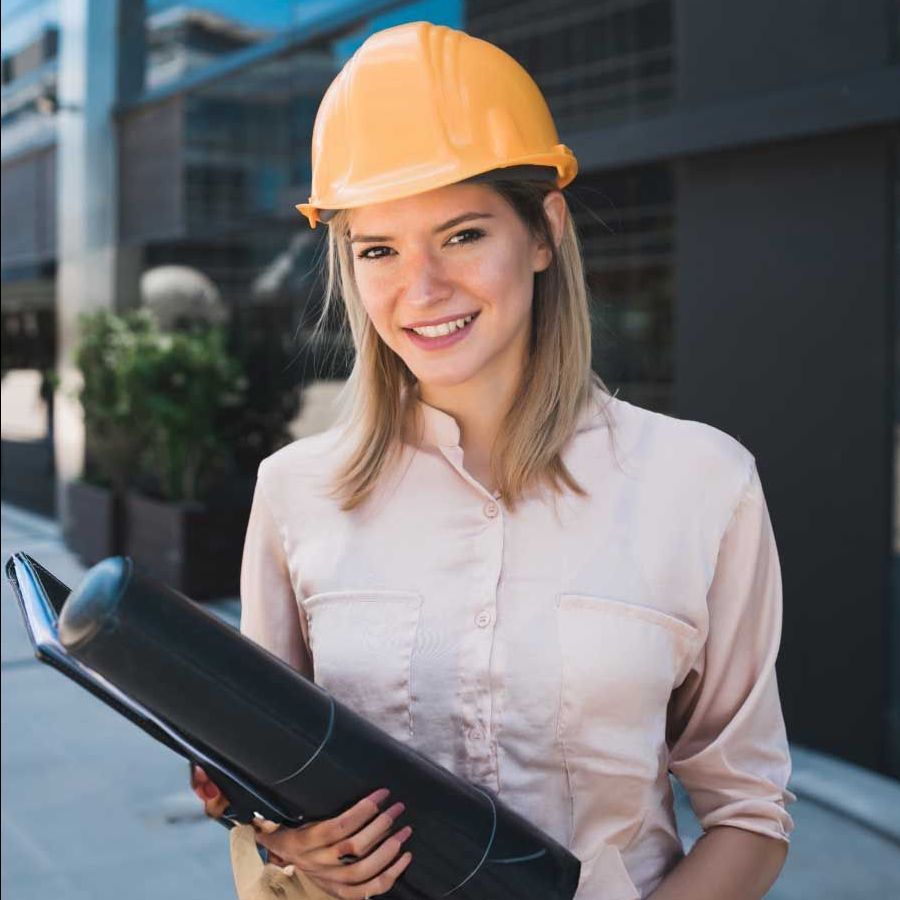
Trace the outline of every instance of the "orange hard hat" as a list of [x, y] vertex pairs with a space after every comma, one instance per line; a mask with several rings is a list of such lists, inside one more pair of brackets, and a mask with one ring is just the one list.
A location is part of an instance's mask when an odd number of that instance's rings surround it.
[[479, 181], [491, 174], [515, 176], [545, 172], [559, 189], [572, 182], [579, 168], [572, 150], [561, 144], [549, 108], [536, 82], [516, 60], [495, 45], [450, 27], [419, 21], [384, 29], [370, 36], [345, 64], [327, 90], [317, 111], [312, 138], [312, 194], [307, 203], [295, 204], [313, 228], [339, 210], [405, 197], [476, 177]]

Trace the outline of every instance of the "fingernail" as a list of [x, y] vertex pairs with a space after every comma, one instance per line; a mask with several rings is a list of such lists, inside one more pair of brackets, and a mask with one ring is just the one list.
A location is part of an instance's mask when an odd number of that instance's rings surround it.
[[405, 826], [396, 836], [401, 844], [402, 843], [405, 842], [410, 836], [412, 832], [411, 826]]
[[384, 788], [376, 791], [369, 795], [368, 799], [373, 800], [376, 804], [385, 800], [390, 794], [390, 789]]
[[397, 802], [391, 808], [386, 811], [387, 815], [393, 819], [397, 819], [405, 809], [405, 804], [401, 802]]
[[288, 878], [292, 877], [295, 871], [295, 867], [292, 863], [283, 868], [284, 873]]
[[202, 789], [204, 796], [209, 799], [213, 799], [219, 795], [219, 791], [215, 784], [211, 782], [206, 782], [208, 783], [203, 784]]

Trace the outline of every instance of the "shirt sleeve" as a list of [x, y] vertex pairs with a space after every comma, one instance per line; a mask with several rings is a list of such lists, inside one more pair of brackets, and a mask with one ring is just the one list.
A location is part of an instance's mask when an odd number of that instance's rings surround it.
[[242, 633], [308, 677], [313, 678], [304, 621], [299, 612], [281, 532], [266, 498], [261, 476], [262, 467], [256, 483], [244, 542], [240, 581], [241, 610], [240, 629]]
[[771, 522], [754, 460], [751, 464], [749, 480], [735, 508], [720, 543], [714, 575], [708, 592], [709, 628], [707, 639], [689, 673], [670, 699], [667, 732], [670, 770], [684, 787], [704, 831], [721, 824], [745, 829], [788, 842], [795, 823], [785, 807], [798, 798], [786, 788], [792, 766], [777, 683], [775, 664], [781, 637], [782, 613], [782, 589], [780, 565]]

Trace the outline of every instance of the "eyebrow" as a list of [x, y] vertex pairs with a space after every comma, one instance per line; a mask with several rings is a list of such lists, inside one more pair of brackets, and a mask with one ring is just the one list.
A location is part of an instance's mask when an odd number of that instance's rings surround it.
[[[465, 221], [475, 219], [492, 218], [493, 214], [481, 212], [466, 212], [451, 219], [433, 229], [433, 233], [436, 234], [451, 228]], [[386, 235], [351, 235], [350, 243], [365, 242], [390, 241], [395, 239]]]

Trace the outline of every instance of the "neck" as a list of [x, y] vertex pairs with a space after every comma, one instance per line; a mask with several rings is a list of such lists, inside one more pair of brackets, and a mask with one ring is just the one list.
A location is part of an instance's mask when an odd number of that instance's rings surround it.
[[518, 384], [512, 377], [506, 377], [447, 387], [418, 383], [418, 395], [424, 402], [453, 416], [460, 427], [460, 444], [466, 458], [470, 463], [487, 468], [490, 462], [491, 452], [503, 421], [511, 406]]

